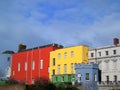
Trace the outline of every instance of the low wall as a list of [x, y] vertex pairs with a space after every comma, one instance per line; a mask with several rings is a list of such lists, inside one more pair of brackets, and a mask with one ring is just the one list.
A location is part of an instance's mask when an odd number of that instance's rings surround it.
[[14, 85], [4, 85], [0, 86], [0, 90], [25, 90], [25, 85], [16, 84]]
[[110, 83], [104, 82], [100, 83], [98, 85], [98, 90], [120, 90], [120, 82], [115, 83], [113, 82], [108, 82]]

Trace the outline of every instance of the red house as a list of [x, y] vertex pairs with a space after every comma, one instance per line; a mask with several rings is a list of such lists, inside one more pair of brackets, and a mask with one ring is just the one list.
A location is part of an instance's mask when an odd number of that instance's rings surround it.
[[19, 52], [12, 55], [12, 71], [11, 78], [20, 82], [21, 83], [30, 84], [34, 84], [36, 80], [37, 81], [40, 77], [41, 78], [48, 80], [49, 78], [49, 66], [50, 56], [50, 52], [60, 48], [62, 48], [62, 46], [57, 44], [50, 44], [48, 45], [37, 47], [30, 49], [19, 50]]

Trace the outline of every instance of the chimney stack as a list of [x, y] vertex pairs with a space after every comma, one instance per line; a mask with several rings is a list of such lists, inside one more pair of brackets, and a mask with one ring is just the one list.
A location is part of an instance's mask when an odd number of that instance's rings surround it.
[[18, 48], [18, 52], [20, 52], [26, 49], [26, 45], [22, 44], [19, 44]]
[[114, 41], [114, 45], [117, 46], [119, 43], [119, 39], [118, 38], [114, 38], [113, 41]]

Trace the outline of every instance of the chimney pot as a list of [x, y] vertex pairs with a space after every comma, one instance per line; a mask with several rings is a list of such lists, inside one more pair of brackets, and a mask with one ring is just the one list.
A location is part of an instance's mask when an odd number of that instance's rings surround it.
[[118, 38], [114, 38], [113, 41], [115, 46], [116, 44], [116, 47], [119, 43], [119, 39]]
[[22, 51], [26, 49], [26, 45], [24, 44], [19, 44], [18, 48], [18, 52]]

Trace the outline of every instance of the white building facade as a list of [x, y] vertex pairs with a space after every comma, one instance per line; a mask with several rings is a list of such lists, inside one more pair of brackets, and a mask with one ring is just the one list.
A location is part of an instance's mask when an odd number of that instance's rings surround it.
[[91, 63], [95, 63], [99, 65], [99, 69], [101, 70], [101, 81], [106, 81], [104, 82], [109, 81], [116, 82], [120, 82], [120, 45], [114, 45], [110, 46], [107, 46], [98, 48], [90, 49], [89, 52], [88, 56], [89, 58], [89, 62]]

